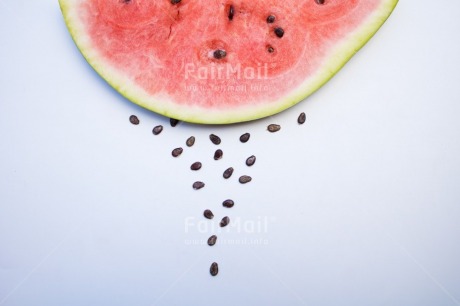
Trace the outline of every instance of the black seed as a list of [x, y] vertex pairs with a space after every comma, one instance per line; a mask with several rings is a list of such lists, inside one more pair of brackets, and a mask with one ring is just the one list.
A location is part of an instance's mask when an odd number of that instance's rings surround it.
[[192, 136], [190, 137], [186, 140], [186, 144], [188, 147], [192, 147], [194, 145], [195, 141], [195, 138], [196, 137]]
[[171, 0], [171, 4], [175, 5], [176, 4], [177, 4], [181, 2], [181, 0]]
[[246, 165], [249, 166], [255, 165], [253, 164], [256, 162], [256, 158], [253, 154], [252, 156], [248, 157], [246, 161]]
[[272, 46], [268, 46], [267, 49], [267, 50], [269, 53], [273, 53], [275, 51], [273, 47]]
[[170, 118], [170, 124], [173, 128], [174, 127], [179, 123], [179, 120], [172, 118]]
[[231, 5], [230, 4], [229, 12], [228, 16], [229, 20], [233, 20], [234, 14], [234, 7]]
[[204, 187], [205, 185], [204, 183], [200, 181], [195, 181], [197, 182], [193, 183], [193, 189], [198, 190]]
[[253, 179], [250, 176], [244, 175], [239, 178], [239, 182], [242, 184], [245, 184], [251, 181]]
[[130, 0], [122, 0], [121, 2], [125, 4], [128, 4], [132, 1]]
[[173, 157], [177, 157], [181, 155], [183, 151], [183, 148], [179, 147], [180, 148], [177, 148], [172, 151], [172, 155]]
[[133, 115], [132, 114], [129, 118], [130, 123], [132, 123], [134, 125], [138, 125], [140, 121], [139, 120], [137, 116]]
[[155, 126], [152, 131], [152, 132], [154, 135], [158, 135], [162, 132], [163, 128], [163, 126], [161, 125], [157, 125], [159, 126]]
[[275, 19], [276, 19], [274, 15], [269, 15], [267, 18], [267, 23], [274, 23]]
[[221, 142], [220, 136], [219, 138], [217, 135], [213, 134], [212, 133], [209, 137], [212, 143], [216, 145], [219, 145]]
[[213, 219], [214, 215], [211, 210], [207, 209], [208, 210], [205, 210], [203, 214], [205, 218], [209, 219]]
[[281, 126], [276, 124], [270, 124], [267, 128], [269, 132], [274, 133], [274, 132], [278, 132], [281, 128]]
[[306, 120], [306, 115], [303, 111], [299, 116], [297, 120], [298, 124], [304, 124]]
[[190, 168], [192, 169], [190, 170], [196, 171], [200, 169], [201, 169], [202, 165], [201, 162], [196, 162], [192, 164]]
[[225, 216], [220, 222], [220, 227], [224, 227], [228, 225], [230, 221], [229, 217], [227, 216]]
[[228, 200], [225, 200], [222, 204], [224, 207], [229, 208], [233, 207], [234, 205], [234, 201], [230, 199], [226, 199]]
[[245, 143], [250, 139], [250, 135], [249, 133], [245, 133], [241, 135], [240, 138], [240, 142]]
[[215, 235], [211, 235], [213, 236], [210, 236], [207, 242], [209, 246], [211, 246], [215, 245], [217, 240], [217, 236]]
[[227, 54], [225, 50], [221, 50], [219, 49], [214, 51], [213, 55], [215, 59], [221, 59], [225, 58]]
[[224, 171], [223, 176], [226, 179], [230, 178], [232, 176], [234, 169], [231, 167], [230, 167]]
[[213, 262], [210, 267], [210, 273], [212, 276], [216, 276], [218, 273], [218, 264], [215, 262]]
[[218, 160], [222, 158], [223, 154], [223, 151], [220, 149], [219, 149], [215, 151], [214, 156], [214, 160]]
[[325, 0], [316, 0], [314, 1], [318, 4], [322, 4], [321, 5], [325, 3]]
[[274, 29], [274, 31], [277, 37], [282, 38], [284, 35], [284, 30], [282, 28], [278, 27]]

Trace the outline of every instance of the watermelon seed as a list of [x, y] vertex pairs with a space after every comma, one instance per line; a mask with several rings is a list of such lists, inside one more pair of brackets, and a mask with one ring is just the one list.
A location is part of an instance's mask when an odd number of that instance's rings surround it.
[[210, 137], [211, 142], [216, 145], [219, 145], [221, 142], [220, 136], [219, 138], [218, 136], [214, 134], [210, 134], [209, 139]]
[[179, 123], [179, 120], [172, 118], [170, 118], [170, 124], [173, 128], [174, 127]]
[[248, 133], [244, 133], [244, 134], [240, 136], [240, 142], [245, 143], [249, 140], [250, 136], [250, 134]]
[[125, 4], [128, 4], [132, 1], [130, 0], [122, 0], [121, 2]]
[[206, 209], [203, 214], [205, 218], [209, 219], [213, 219], [214, 215], [211, 210], [207, 209]]
[[226, 179], [230, 178], [232, 176], [234, 169], [231, 167], [230, 167], [224, 171], [223, 176]]
[[267, 48], [267, 50], [269, 53], [273, 53], [274, 52], [274, 48], [273, 47], [269, 45]]
[[249, 157], [248, 157], [246, 161], [246, 165], [248, 166], [252, 166], [254, 165], [256, 161], [256, 157], [253, 155]]
[[204, 183], [200, 181], [195, 181], [197, 182], [194, 182], [192, 186], [194, 188], [192, 189], [198, 190], [204, 187], [205, 185]]
[[325, 3], [325, 0], [315, 0], [316, 3], [321, 5]]
[[228, 225], [230, 221], [229, 217], [227, 216], [225, 216], [220, 222], [220, 227], [224, 227]]
[[274, 31], [277, 37], [282, 38], [284, 35], [284, 30], [282, 28], [278, 27], [274, 29]]
[[214, 51], [213, 55], [215, 59], [221, 59], [225, 58], [227, 54], [225, 50], [224, 50], [219, 49]]
[[220, 149], [219, 149], [215, 151], [214, 156], [214, 160], [218, 160], [222, 158], [223, 154], [223, 151]]
[[274, 132], [278, 132], [281, 128], [281, 126], [276, 124], [270, 124], [267, 128], [269, 132], [274, 133]]
[[207, 242], [209, 246], [211, 246], [215, 245], [217, 240], [217, 236], [215, 235], [211, 235], [213, 236], [210, 236]]
[[253, 179], [250, 176], [244, 175], [239, 178], [239, 182], [242, 184], [245, 184], [251, 181]]
[[190, 170], [196, 171], [200, 169], [201, 169], [202, 165], [202, 163], [200, 162], [196, 162], [192, 164], [190, 168], [192, 169]]
[[302, 112], [299, 116], [297, 120], [298, 122], [298, 124], [304, 124], [306, 120], [306, 116], [304, 112]]
[[230, 5], [228, 17], [230, 21], [233, 20], [234, 14], [234, 9], [233, 5]]
[[182, 1], [180, 0], [171, 0], [171, 4], [176, 5], [174, 4], [178, 4]]
[[234, 205], [234, 201], [230, 199], [226, 199], [228, 200], [225, 200], [222, 204], [224, 207], [229, 208], [233, 207]]
[[186, 140], [186, 144], [188, 147], [192, 147], [194, 145], [195, 141], [195, 138], [196, 137], [192, 136], [190, 137]]
[[275, 20], [275, 16], [273, 15], [269, 15], [267, 18], [267, 23], [274, 23]]
[[180, 147], [178, 148], [177, 148], [172, 151], [172, 155], [173, 157], [177, 157], [181, 155], [183, 151], [184, 150]]
[[140, 121], [139, 120], [137, 116], [133, 115], [132, 114], [129, 118], [130, 123], [132, 123], [134, 125], [138, 125]]
[[215, 262], [213, 262], [210, 267], [210, 273], [212, 276], [216, 276], [218, 273], [218, 264]]
[[158, 135], [162, 132], [163, 128], [163, 126], [161, 125], [157, 125], [159, 126], [155, 126], [152, 131], [152, 132], [154, 135]]

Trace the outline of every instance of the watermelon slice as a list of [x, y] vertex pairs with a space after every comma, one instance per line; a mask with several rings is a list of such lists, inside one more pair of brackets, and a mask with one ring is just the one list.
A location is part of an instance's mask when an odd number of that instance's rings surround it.
[[59, 0], [67, 26], [76, 44], [90, 65], [112, 86], [131, 101], [158, 113], [185, 121], [199, 123], [220, 124], [247, 121], [275, 114], [301, 101], [324, 84], [366, 43], [387, 19], [396, 5], [398, 0], [247, 0], [204, 1], [200, 0]]

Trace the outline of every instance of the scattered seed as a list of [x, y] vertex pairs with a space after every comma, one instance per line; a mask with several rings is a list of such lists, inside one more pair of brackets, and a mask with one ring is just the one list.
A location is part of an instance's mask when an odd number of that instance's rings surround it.
[[132, 1], [130, 0], [123, 0], [122, 2], [125, 4], [128, 4]]
[[214, 51], [213, 55], [215, 59], [221, 59], [225, 58], [227, 54], [225, 50], [224, 50], [219, 49]]
[[218, 264], [215, 262], [213, 262], [210, 267], [210, 273], [212, 276], [216, 276], [218, 273]]
[[304, 124], [306, 120], [306, 115], [303, 111], [299, 116], [297, 120], [298, 124]]
[[273, 47], [272, 46], [268, 46], [267, 49], [267, 50], [269, 53], [273, 53], [275, 51]]
[[209, 139], [210, 137], [211, 142], [216, 145], [219, 145], [221, 142], [220, 136], [219, 138], [218, 136], [214, 134], [210, 134]]
[[239, 178], [239, 182], [242, 184], [245, 184], [251, 181], [253, 179], [250, 176], [244, 175]]
[[161, 125], [157, 125], [159, 126], [155, 126], [152, 131], [152, 133], [155, 135], [159, 135], [163, 130], [163, 126]]
[[205, 218], [209, 219], [213, 219], [214, 217], [214, 215], [211, 210], [207, 209], [206, 209], [203, 214]]
[[219, 149], [215, 151], [214, 156], [214, 160], [218, 160], [222, 158], [223, 156], [223, 151], [220, 149]]
[[205, 185], [204, 183], [200, 181], [195, 181], [197, 182], [194, 182], [192, 187], [194, 188], [192, 189], [198, 190], [204, 187]]
[[274, 29], [274, 31], [277, 37], [282, 38], [284, 35], [284, 30], [282, 28], [278, 27]]
[[215, 235], [211, 235], [213, 236], [210, 236], [207, 242], [209, 246], [211, 246], [215, 245], [217, 240], [217, 236]]
[[200, 162], [196, 162], [192, 164], [190, 168], [192, 169], [190, 170], [196, 171], [200, 169], [201, 169], [202, 165], [202, 163]]
[[222, 205], [227, 208], [230, 208], [234, 206], [234, 201], [230, 199], [226, 199], [228, 200], [223, 201]]
[[130, 123], [132, 123], [134, 125], [138, 125], [140, 121], [139, 120], [137, 116], [133, 115], [132, 114], [129, 118]]
[[250, 135], [249, 133], [245, 133], [241, 135], [240, 138], [240, 142], [245, 143], [250, 139]]
[[274, 23], [276, 18], [275, 17], [274, 15], [269, 15], [267, 18], [267, 23]]
[[172, 156], [175, 157], [176, 157], [180, 156], [183, 152], [183, 148], [179, 147], [180, 148], [175, 148], [172, 152]]
[[246, 165], [249, 166], [253, 166], [256, 161], [256, 157], [253, 155], [249, 157], [246, 160]]
[[321, 5], [325, 3], [325, 0], [315, 0], [316, 3]]
[[223, 176], [226, 179], [230, 178], [232, 176], [234, 169], [231, 167], [230, 167], [224, 171]]
[[230, 21], [233, 20], [234, 14], [234, 7], [231, 5], [230, 5], [228, 17]]
[[172, 118], [170, 118], [170, 124], [173, 128], [174, 127], [179, 123], [179, 120]]
[[269, 132], [274, 133], [274, 132], [278, 132], [281, 128], [281, 126], [276, 124], [270, 124], [267, 128]]
[[186, 140], [186, 144], [188, 147], [192, 147], [194, 145], [195, 141], [195, 138], [196, 137], [192, 136], [190, 137]]
[[224, 227], [228, 225], [230, 221], [229, 217], [227, 216], [225, 216], [220, 222], [220, 227]]
[[181, 0], [171, 0], [171, 4], [175, 5], [176, 4], [177, 4], [181, 2]]

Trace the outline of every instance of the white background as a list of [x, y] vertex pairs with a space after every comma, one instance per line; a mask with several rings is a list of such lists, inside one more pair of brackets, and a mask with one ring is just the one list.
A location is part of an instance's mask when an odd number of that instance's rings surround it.
[[[183, 124], [171, 129], [167, 119], [137, 107], [120, 96], [94, 72], [79, 53], [67, 31], [56, 0], [0, 1], [0, 305], [9, 305], [406, 305], [460, 305], [460, 77], [460, 1], [401, 1], [386, 24], [334, 79], [305, 101], [279, 115], [255, 122], [224, 127]], [[210, 133], [221, 135], [224, 158], [218, 162], [211, 159], [216, 148], [207, 138]], [[217, 231], [219, 238], [217, 246], [187, 245], [187, 241], [205, 239]], [[217, 223], [226, 214], [239, 225], [219, 234]], [[220, 274], [214, 278], [209, 275], [209, 264], [215, 260], [220, 264]], [[235, 167], [235, 175], [228, 182], [220, 176], [227, 166]], [[187, 148], [179, 159], [171, 158], [170, 151], [179, 145]], [[237, 183], [237, 175], [250, 174], [254, 180], [245, 186]], [[265, 130], [269, 123], [282, 124], [282, 131], [272, 135]], [[202, 211], [207, 208], [214, 210], [215, 220], [203, 222]], [[235, 208], [225, 210], [220, 203], [227, 198], [235, 199]], [[253, 153], [258, 159], [252, 168], [245, 167], [244, 160]], [[191, 162], [203, 161], [203, 168], [194, 174], [189, 169]], [[152, 136], [151, 129], [159, 123], [166, 127], [160, 136]], [[207, 186], [199, 191], [192, 190], [191, 183], [202, 179]], [[296, 118], [303, 110], [307, 115], [306, 125], [297, 126]], [[246, 131], [252, 134], [249, 143], [241, 144], [237, 138]], [[136, 114], [142, 123], [137, 127], [128, 123], [129, 115]], [[193, 134], [197, 139], [194, 148], [185, 147], [185, 140]], [[246, 244], [230, 245], [232, 239]]]

